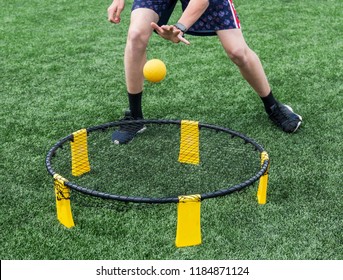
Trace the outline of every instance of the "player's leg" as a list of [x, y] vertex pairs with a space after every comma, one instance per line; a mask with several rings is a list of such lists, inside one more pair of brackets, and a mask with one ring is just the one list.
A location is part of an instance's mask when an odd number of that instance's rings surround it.
[[[139, 8], [133, 10], [131, 14], [131, 18], [124, 55], [125, 74], [129, 105], [129, 110], [125, 112], [124, 120], [136, 120], [143, 119], [142, 104], [142, 96], [144, 79], [143, 74], [143, 68], [146, 61], [146, 49], [150, 38], [152, 34], [151, 22], [158, 22], [159, 17], [155, 11], [145, 8]], [[112, 141], [116, 144], [124, 144], [129, 142], [134, 138], [137, 133], [143, 132], [146, 128], [143, 124], [132, 124], [128, 125], [126, 124], [122, 126], [112, 134]]]
[[216, 32], [227, 54], [230, 58], [238, 67], [242, 75], [261, 98], [265, 106], [265, 108], [271, 120], [286, 132], [295, 132], [300, 125], [302, 120], [301, 116], [295, 114], [291, 108], [276, 101], [272, 94], [271, 89], [266, 76], [260, 60], [256, 53], [250, 49], [247, 45], [240, 29], [229, 29], [225, 30], [221, 30]]
[[132, 11], [131, 16], [131, 20], [126, 43], [124, 59], [125, 67], [125, 71], [127, 91], [132, 94], [136, 94], [142, 92], [144, 79], [143, 74], [143, 68], [146, 61], [146, 50], [148, 43], [153, 31], [150, 24], [152, 22], [157, 22], [159, 18], [156, 12], [150, 9], [144, 8], [140, 8]]
[[[131, 18], [125, 51], [125, 58], [124, 56], [126, 82], [128, 94], [130, 110], [126, 112], [125, 119], [143, 119], [142, 106], [142, 98], [144, 78], [143, 73], [143, 68], [146, 61], [146, 49], [153, 30], [151, 26], [151, 22], [158, 22], [159, 25], [164, 24], [168, 21], [174, 9], [177, 0], [164, 0], [154, 1], [134, 0], [132, 8]], [[137, 133], [141, 132], [145, 129], [144, 125], [139, 125], [132, 128], [132, 126], [121, 126], [119, 130], [115, 131], [112, 135], [112, 142], [119, 144], [129, 143], [135, 136]]]
[[252, 87], [256, 91], [260, 97], [266, 97], [270, 92], [270, 87], [268, 81], [261, 63], [256, 53], [251, 50], [247, 45], [242, 34], [241, 29], [229, 29], [217, 31], [218, 36], [226, 52], [229, 57], [238, 67], [240, 71], [243, 76]]

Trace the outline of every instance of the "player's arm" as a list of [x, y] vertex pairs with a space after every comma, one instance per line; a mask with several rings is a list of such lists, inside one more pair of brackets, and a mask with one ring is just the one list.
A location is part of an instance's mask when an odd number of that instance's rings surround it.
[[186, 27], [188, 29], [198, 20], [208, 7], [209, 5], [209, 0], [190, 0], [190, 2], [178, 21], [178, 23], [180, 23]]
[[121, 18], [120, 17], [121, 12], [124, 10], [125, 4], [125, 0], [113, 0], [112, 4], [109, 6], [107, 11], [108, 13], [108, 20], [111, 22], [116, 24], [120, 22]]
[[[178, 23], [182, 25], [186, 30], [190, 28], [201, 16], [205, 11], [209, 5], [209, 0], [190, 0], [189, 4], [178, 21]], [[155, 23], [151, 23], [152, 28], [162, 37], [167, 40], [177, 43], [182, 42], [186, 44], [190, 44], [189, 41], [182, 37], [184, 32], [172, 25], [164, 25], [160, 27]]]

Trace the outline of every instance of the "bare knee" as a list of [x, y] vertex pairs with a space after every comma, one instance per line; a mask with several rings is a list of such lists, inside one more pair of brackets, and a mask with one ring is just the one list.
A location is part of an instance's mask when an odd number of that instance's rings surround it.
[[248, 64], [249, 52], [250, 51], [248, 47], [237, 47], [226, 51], [229, 57], [234, 63], [240, 67], [244, 66]]
[[150, 32], [147, 32], [138, 27], [130, 27], [128, 34], [127, 43], [131, 48], [138, 51], [141, 50], [145, 51], [146, 48], [148, 44], [149, 39], [151, 35]]

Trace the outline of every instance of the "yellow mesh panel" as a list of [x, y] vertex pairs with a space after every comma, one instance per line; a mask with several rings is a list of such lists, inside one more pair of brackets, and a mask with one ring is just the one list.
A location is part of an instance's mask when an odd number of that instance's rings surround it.
[[195, 164], [199, 164], [200, 160], [199, 151], [199, 131], [198, 122], [185, 120], [181, 120], [181, 131], [180, 148], [179, 157], [178, 161], [182, 163]]
[[71, 145], [72, 167], [72, 175], [75, 176], [79, 176], [90, 171], [90, 166], [88, 156], [87, 136], [87, 132], [86, 129], [82, 129], [78, 131], [73, 133], [73, 141], [71, 141]]

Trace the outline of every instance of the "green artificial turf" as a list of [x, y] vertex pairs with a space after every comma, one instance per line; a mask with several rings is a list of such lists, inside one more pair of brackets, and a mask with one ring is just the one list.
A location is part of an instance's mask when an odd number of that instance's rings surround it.
[[[343, 259], [342, 212], [343, 192], [341, 170], [342, 164], [343, 101], [342, 80], [343, 26], [340, 0], [268, 1], [235, 0], [235, 4], [241, 20], [245, 37], [249, 45], [260, 57], [275, 95], [281, 102], [291, 105], [295, 111], [303, 116], [304, 122], [297, 134], [284, 134], [268, 120], [261, 102], [228, 59], [216, 37], [187, 37], [192, 45], [174, 45], [153, 34], [148, 49], [148, 58], [158, 58], [164, 61], [168, 70], [166, 79], [158, 84], [146, 83], [143, 104], [145, 119], [189, 119], [223, 126], [242, 132], [264, 146], [271, 158], [267, 205], [258, 205], [256, 201], [257, 184], [233, 195], [203, 201], [201, 208], [203, 245], [177, 249], [174, 244], [176, 228], [176, 204], [153, 205], [112, 202], [90, 197], [72, 191], [71, 203], [76, 227], [67, 229], [57, 222], [53, 182], [45, 167], [45, 158], [48, 151], [59, 139], [79, 129], [118, 120], [127, 106], [127, 100], [123, 66], [123, 56], [129, 19], [131, 1], [127, 1], [120, 26], [107, 22], [107, 3], [93, 0], [87, 1], [0, 1], [0, 63], [1, 67], [0, 78], [1, 109], [0, 114], [0, 155], [1, 259], [264, 259]], [[173, 178], [160, 171], [160, 180], [164, 185]], [[148, 148], [141, 157], [151, 157]], [[180, 14], [175, 14], [170, 22], [175, 22]], [[127, 184], [136, 187], [133, 179]], [[160, 182], [158, 176], [151, 183]], [[150, 185], [145, 194], [150, 194]]]

